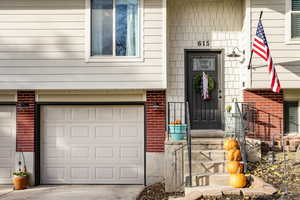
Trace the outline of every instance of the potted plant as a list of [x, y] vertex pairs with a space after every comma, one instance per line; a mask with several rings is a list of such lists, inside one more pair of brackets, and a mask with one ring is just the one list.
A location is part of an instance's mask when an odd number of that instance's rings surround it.
[[13, 179], [14, 189], [17, 190], [22, 190], [27, 188], [28, 184], [28, 178], [29, 174], [27, 172], [23, 171], [18, 171], [13, 173]]
[[186, 135], [187, 124], [186, 126], [186, 124], [182, 124], [182, 121], [180, 120], [175, 120], [175, 121], [170, 123], [169, 126], [169, 130], [171, 138], [171, 139], [176, 141], [183, 140], [185, 135]]

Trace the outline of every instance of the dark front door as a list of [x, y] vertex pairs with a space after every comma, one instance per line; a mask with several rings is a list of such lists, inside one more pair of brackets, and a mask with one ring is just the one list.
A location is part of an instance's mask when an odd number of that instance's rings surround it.
[[[222, 129], [222, 119], [221, 115], [222, 111], [222, 82], [221, 59], [221, 52], [207, 51], [186, 51], [185, 57], [186, 61], [185, 63], [186, 67], [186, 98], [189, 103], [190, 111], [190, 115], [191, 125], [192, 129]], [[203, 90], [208, 89], [208, 96], [204, 95]], [[204, 74], [206, 78], [202, 78]]]

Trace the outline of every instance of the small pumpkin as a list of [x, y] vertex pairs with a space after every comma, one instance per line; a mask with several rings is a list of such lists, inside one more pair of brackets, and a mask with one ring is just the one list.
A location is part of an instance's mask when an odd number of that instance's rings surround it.
[[225, 140], [223, 146], [224, 149], [228, 151], [235, 148], [237, 149], [239, 145], [238, 144], [237, 140], [232, 138], [229, 138]]
[[182, 124], [182, 121], [181, 120], [177, 120], [173, 123], [176, 124]]
[[229, 174], [233, 174], [240, 173], [243, 171], [243, 164], [237, 161], [231, 161], [227, 162], [226, 166], [226, 170]]
[[241, 188], [245, 187], [247, 183], [247, 179], [245, 175], [240, 173], [236, 174], [231, 174], [229, 178], [229, 182], [230, 186], [234, 187], [235, 188]]
[[230, 150], [229, 150], [227, 154], [227, 156], [226, 156], [228, 161], [240, 161], [242, 157], [241, 154], [240, 150], [235, 148]]

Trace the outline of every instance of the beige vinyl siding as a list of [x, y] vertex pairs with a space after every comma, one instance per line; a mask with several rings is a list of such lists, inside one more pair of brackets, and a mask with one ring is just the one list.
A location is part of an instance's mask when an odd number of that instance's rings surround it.
[[90, 63], [86, 62], [85, 42], [86, 26], [85, 8], [86, 4], [85, 0], [1, 0], [0, 5], [0, 89], [160, 89], [165, 88], [166, 82], [165, 67], [163, 61], [164, 57], [163, 12], [163, 0], [143, 0], [143, 36], [143, 50], [142, 54], [143, 60], [134, 62], [96, 62]]
[[[252, 39], [255, 35], [259, 16], [262, 9], [264, 11], [263, 16], [263, 23], [271, 51], [271, 54], [275, 63], [279, 78], [281, 81], [282, 88], [299, 88], [300, 84], [300, 44], [295, 44], [291, 45], [286, 43], [286, 32], [285, 28], [286, 18], [286, 0], [251, 0], [251, 27]], [[254, 54], [253, 61], [252, 88], [269, 88], [269, 74], [267, 73], [268, 69], [262, 59], [255, 55]]]

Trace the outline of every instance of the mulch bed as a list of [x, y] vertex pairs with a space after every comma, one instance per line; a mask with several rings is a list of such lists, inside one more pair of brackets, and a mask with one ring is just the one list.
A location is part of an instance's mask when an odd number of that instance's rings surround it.
[[[277, 193], [272, 196], [248, 197], [245, 197], [241, 195], [231, 195], [225, 196], [218, 198], [200, 198], [197, 200], [276, 200], [280, 199], [293, 200], [300, 200], [300, 162], [296, 162], [295, 160], [288, 160], [286, 168], [285, 169], [285, 164], [281, 159], [273, 164], [263, 160], [262, 162], [256, 163], [249, 163], [249, 173], [262, 178], [266, 182], [272, 185], [278, 189], [278, 193]], [[146, 187], [144, 191], [140, 194], [137, 200], [167, 200], [169, 195], [165, 192], [163, 183], [158, 183], [153, 185]], [[285, 193], [286, 185], [288, 189], [288, 193], [283, 199], [282, 197]], [[178, 194], [178, 196], [182, 196], [182, 194]], [[171, 194], [173, 196], [175, 194]]]
[[163, 183], [159, 183], [148, 186], [144, 189], [137, 199], [138, 200], [168, 200], [168, 196], [169, 196], [165, 191], [165, 187]]

